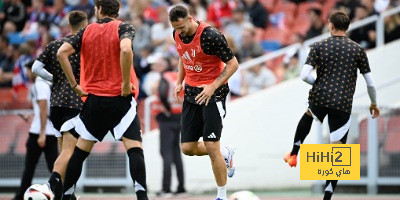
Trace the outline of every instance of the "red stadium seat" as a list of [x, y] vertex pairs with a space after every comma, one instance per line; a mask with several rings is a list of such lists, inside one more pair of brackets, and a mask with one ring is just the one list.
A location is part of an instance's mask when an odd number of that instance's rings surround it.
[[12, 95], [12, 90], [9, 88], [1, 88], [0, 91], [0, 109], [6, 109], [14, 102], [13, 93]]
[[276, 2], [275, 0], [260, 0], [260, 3], [270, 12], [272, 12], [275, 6]]
[[268, 27], [265, 32], [264, 36], [264, 40], [271, 41], [276, 41], [280, 43], [282, 47], [283, 44], [287, 44], [288, 39], [287, 36], [288, 32], [284, 30], [279, 29], [274, 27]]
[[322, 9], [322, 5], [318, 2], [303, 2], [298, 5], [297, 14], [297, 15], [301, 15], [308, 14], [309, 10], [309, 9], [313, 8], [317, 8]]
[[[368, 121], [369, 120], [365, 119], [361, 121], [359, 125], [359, 134], [358, 141], [360, 145], [360, 152], [363, 153], [367, 153], [368, 149]], [[385, 117], [381, 117], [379, 118], [378, 119], [378, 127], [379, 143], [383, 142], [385, 135], [386, 122], [386, 118]]]
[[16, 134], [16, 124], [12, 122], [16, 122], [19, 120], [19, 116], [15, 115], [6, 115], [4, 116], [0, 116], [0, 137], [2, 141], [0, 147], [0, 154], [4, 154], [9, 153], [11, 152], [8, 152], [11, 144], [14, 142]]
[[283, 12], [284, 13], [288, 16], [295, 16], [296, 14], [297, 9], [297, 5], [295, 3], [287, 2], [279, 1], [281, 2], [278, 2], [273, 10], [273, 13]]
[[388, 123], [388, 131], [387, 136], [385, 140], [384, 147], [384, 151], [388, 153], [395, 154], [396, 154], [400, 153], [400, 116], [395, 116], [391, 118]]

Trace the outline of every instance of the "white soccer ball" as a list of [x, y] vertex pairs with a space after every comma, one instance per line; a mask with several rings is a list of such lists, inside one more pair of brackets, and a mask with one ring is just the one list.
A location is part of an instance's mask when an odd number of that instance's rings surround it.
[[229, 199], [232, 200], [259, 200], [261, 199], [252, 192], [250, 191], [238, 191], [240, 192], [236, 192], [231, 195]]
[[52, 192], [47, 185], [43, 184], [44, 185], [38, 184], [34, 184], [28, 188], [24, 194], [24, 200], [53, 200], [54, 196]]

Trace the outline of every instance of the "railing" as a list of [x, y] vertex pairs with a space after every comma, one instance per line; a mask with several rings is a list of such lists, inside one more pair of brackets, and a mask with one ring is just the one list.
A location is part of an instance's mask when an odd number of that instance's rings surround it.
[[[280, 56], [287, 54], [289, 50], [294, 49], [298, 50], [299, 56], [299, 67], [301, 67], [305, 62], [307, 56], [305, 52], [308, 52], [309, 46], [318, 41], [328, 38], [330, 35], [330, 33], [325, 33], [321, 35], [307, 40], [303, 44], [297, 43], [270, 53], [264, 55], [259, 57], [240, 64], [239, 69], [242, 70], [249, 68], [258, 64], [266, 62], [274, 59]], [[399, 6], [383, 12], [379, 16], [375, 15], [371, 16], [359, 21], [350, 24], [348, 32], [375, 22], [377, 36], [376, 41], [376, 46], [379, 47], [384, 45], [384, 18], [396, 14], [400, 13], [400, 6]]]

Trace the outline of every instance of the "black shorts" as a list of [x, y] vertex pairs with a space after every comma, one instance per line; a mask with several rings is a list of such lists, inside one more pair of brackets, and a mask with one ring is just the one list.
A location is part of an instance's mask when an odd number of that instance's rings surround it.
[[89, 94], [89, 95], [78, 118], [75, 123], [75, 129], [83, 139], [94, 141], [102, 141], [106, 134], [110, 131], [116, 140], [121, 140], [122, 137], [138, 141], [142, 141], [140, 123], [136, 110], [136, 102], [132, 95], [125, 97], [120, 96], [110, 97], [105, 97]]
[[222, 128], [223, 126], [222, 121], [225, 116], [226, 112], [225, 105], [225, 101], [219, 101], [207, 104], [208, 106], [191, 103], [185, 100], [183, 103], [182, 117], [181, 120], [181, 143], [190, 142], [194, 142], [198, 141], [200, 137], [203, 137], [203, 141], [219, 141], [221, 136]]
[[[63, 132], [60, 131], [63, 124], [77, 116], [80, 112], [80, 110], [72, 108], [68, 108], [64, 107], [52, 106], [54, 107], [50, 107], [50, 120], [57, 131], [61, 132], [60, 134], [61, 135], [56, 134], [55, 136], [58, 137], [62, 137]], [[68, 130], [75, 138], [79, 138], [79, 134], [73, 128], [69, 130]]]
[[328, 115], [328, 121], [330, 132], [330, 141], [334, 142], [339, 141], [340, 141], [345, 144], [346, 142], [349, 129], [351, 120], [351, 114], [340, 110], [324, 107], [320, 106], [316, 106], [310, 103], [309, 105], [309, 109], [315, 119], [322, 123], [326, 115]]

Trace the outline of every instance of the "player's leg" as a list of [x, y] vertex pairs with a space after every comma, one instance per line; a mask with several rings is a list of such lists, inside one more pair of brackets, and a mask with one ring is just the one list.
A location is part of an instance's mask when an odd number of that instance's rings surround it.
[[[65, 179], [63, 187], [63, 200], [69, 200], [74, 193], [75, 185], [81, 175], [83, 163], [89, 155], [92, 148], [96, 141], [101, 141], [107, 133], [108, 129], [103, 119], [105, 114], [103, 111], [102, 105], [105, 105], [101, 101], [104, 97], [100, 97], [93, 95], [89, 94], [89, 95], [79, 115], [73, 122], [73, 127], [76, 132], [80, 136], [73, 151], [72, 155], [69, 160], [66, 168], [65, 175]], [[65, 142], [63, 142], [64, 149], [68, 148], [67, 147]], [[65, 127], [65, 123], [61, 129], [64, 130]], [[66, 129], [71, 131], [72, 134], [72, 129]]]
[[[345, 144], [347, 139], [348, 132], [350, 127], [351, 119], [351, 114], [346, 112], [332, 109], [330, 109], [328, 116], [328, 120], [330, 131], [330, 136], [331, 144]], [[326, 183], [324, 193], [324, 200], [330, 200], [337, 185], [338, 181], [339, 180], [327, 180]]]
[[49, 172], [53, 172], [52, 171], [54, 167], [54, 164], [59, 154], [58, 153], [58, 147], [57, 138], [54, 136], [46, 136], [46, 145], [43, 150], [45, 155], [45, 158]]
[[30, 187], [38, 161], [40, 157], [42, 150], [39, 146], [37, 142], [39, 135], [30, 133], [26, 144], [25, 166], [21, 181], [21, 184], [14, 198], [16, 200], [23, 200], [23, 196], [25, 191]]
[[203, 139], [209, 156], [211, 161], [214, 177], [218, 187], [218, 192], [217, 199], [223, 200], [227, 199], [226, 193], [227, 173], [227, 167], [223, 156], [221, 151], [220, 142], [221, 135], [223, 124], [222, 126], [222, 121], [225, 115], [225, 109], [224, 102], [214, 102], [202, 107], [202, 112], [204, 124], [203, 131]]
[[171, 187], [171, 175], [173, 159], [173, 149], [174, 135], [172, 123], [165, 120], [159, 120], [160, 136], [160, 151], [163, 161], [163, 169], [162, 186], [162, 190], [156, 195], [160, 196], [164, 196], [171, 192], [170, 185]]
[[172, 148], [173, 162], [175, 166], [178, 180], [178, 187], [175, 193], [177, 194], [184, 193], [186, 192], [185, 188], [184, 177], [184, 171], [182, 159], [181, 155], [180, 140], [180, 133], [179, 135], [180, 129], [180, 124], [178, 123], [174, 123], [173, 135]]
[[227, 171], [224, 159], [221, 152], [220, 147], [220, 142], [218, 141], [209, 141], [204, 143], [207, 149], [211, 162], [215, 180], [217, 184], [218, 188], [218, 194], [217, 198], [224, 199], [226, 199], [226, 191], [227, 175]]
[[83, 163], [88, 156], [95, 143], [95, 141], [88, 140], [81, 138], [79, 138], [75, 147], [72, 155], [68, 163], [65, 174], [65, 178], [63, 192], [63, 200], [69, 200], [74, 192], [74, 187], [80, 176], [82, 171]]
[[62, 191], [65, 174], [66, 167], [76, 145], [77, 140], [79, 137], [74, 128], [74, 121], [79, 117], [77, 117], [80, 111], [81, 110], [68, 108], [59, 107], [53, 106], [55, 107], [51, 107], [50, 114], [50, 118], [55, 128], [60, 132], [56, 134], [60, 151], [60, 154], [57, 158], [54, 164], [53, 170], [48, 181], [49, 186], [55, 196], [55, 199], [61, 199], [62, 195]]
[[48, 182], [55, 196], [55, 199], [60, 199], [62, 195], [63, 185], [65, 178], [65, 172], [69, 161], [73, 153], [75, 147], [78, 140], [76, 136], [74, 136], [69, 132], [64, 132], [61, 140], [62, 142], [61, 147], [62, 147], [60, 155], [59, 155], [54, 164], [54, 166], [53, 171]]
[[134, 186], [136, 194], [138, 200], [148, 200], [147, 194], [146, 173], [144, 155], [142, 146], [142, 142], [140, 122], [139, 118], [136, 111], [136, 102], [132, 95], [125, 97], [120, 96], [104, 99], [103, 104], [108, 105], [106, 109], [107, 113], [105, 117], [105, 122], [107, 126], [112, 132], [116, 140], [122, 139], [129, 159], [129, 164], [130, 172]]
[[296, 167], [297, 163], [297, 156], [300, 149], [300, 145], [302, 144], [309, 133], [310, 132], [313, 120], [314, 119], [318, 120], [321, 123], [327, 114], [327, 112], [326, 108], [317, 106], [310, 104], [308, 109], [307, 110], [303, 115], [298, 124], [296, 130], [293, 145], [291, 152], [285, 155], [284, 157], [284, 161], [288, 163], [290, 167]]

